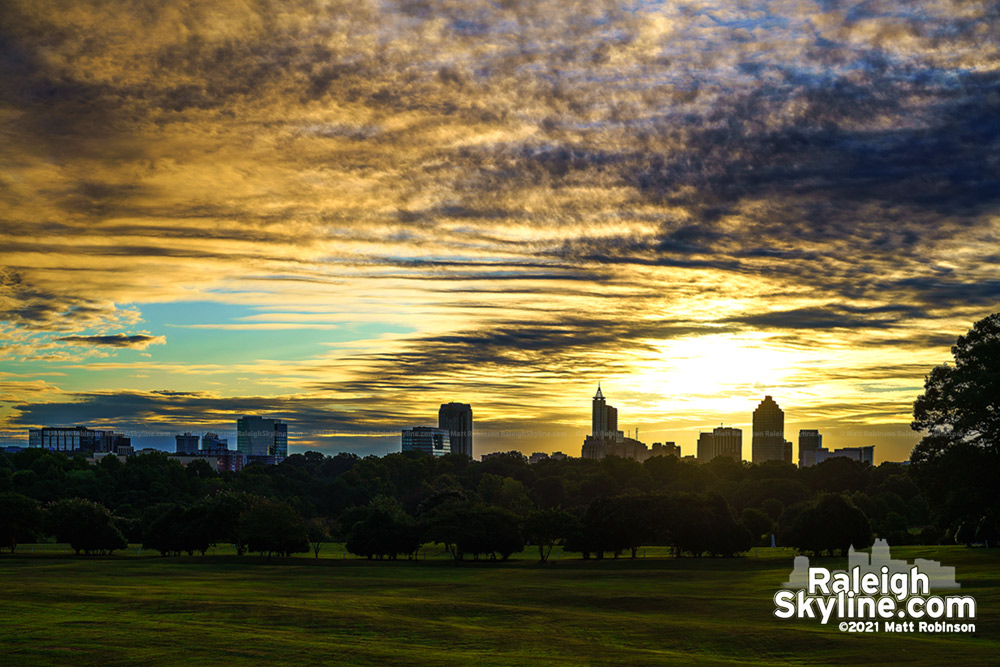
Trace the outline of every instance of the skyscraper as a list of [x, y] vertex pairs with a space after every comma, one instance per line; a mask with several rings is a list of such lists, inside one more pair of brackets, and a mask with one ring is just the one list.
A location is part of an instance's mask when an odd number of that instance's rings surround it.
[[287, 424], [279, 420], [268, 419], [257, 416], [242, 416], [237, 421], [237, 450], [248, 457], [273, 457], [275, 464], [287, 456]]
[[616, 408], [607, 404], [599, 384], [596, 395], [592, 398], [592, 433], [585, 438], [581, 453], [583, 458], [592, 459], [602, 459], [608, 456], [615, 456], [643, 461], [650, 455], [648, 447], [643, 443], [633, 438], [625, 437], [622, 431], [618, 430], [618, 412]]
[[784, 440], [784, 414], [776, 402], [768, 394], [760, 403], [753, 414], [752, 457], [752, 462], [756, 464], [771, 460], [782, 461], [791, 464], [791, 443]]
[[617, 408], [607, 405], [599, 384], [597, 392], [593, 398], [592, 405], [592, 427], [591, 436], [595, 438], [611, 438], [618, 439], [620, 435], [617, 428], [618, 413]]
[[450, 452], [462, 454], [470, 458], [473, 458], [473, 415], [471, 405], [460, 403], [450, 402], [440, 406], [439, 412], [438, 427], [449, 431], [450, 447]]
[[822, 436], [817, 429], [804, 429], [799, 431], [799, 454], [798, 459], [799, 467], [808, 467], [817, 464], [817, 455], [823, 449], [822, 444]]

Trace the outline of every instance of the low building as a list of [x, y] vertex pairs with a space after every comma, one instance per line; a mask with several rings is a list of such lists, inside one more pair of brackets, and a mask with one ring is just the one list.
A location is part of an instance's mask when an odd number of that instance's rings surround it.
[[823, 449], [818, 452], [817, 459], [817, 463], [821, 463], [832, 458], [842, 457], [870, 465], [874, 465], [874, 446], [861, 446], [859, 447], [847, 447], [829, 451]]
[[[185, 455], [176, 455], [172, 457], [185, 467], [194, 461], [201, 460], [206, 462], [217, 472], [239, 472], [247, 465], [252, 462], [262, 463], [266, 465], [276, 465], [277, 462], [272, 459], [275, 457], [251, 457], [258, 460], [250, 460], [240, 452], [231, 450], [219, 451], [212, 452], [196, 453]], [[261, 461], [261, 458], [270, 459]]]
[[611, 437], [589, 436], [585, 439], [582, 449], [582, 458], [589, 459], [602, 459], [608, 456], [614, 456], [643, 462], [652, 455], [646, 444], [632, 438], [622, 436], [619, 431], [619, 437]]
[[651, 447], [650, 457], [661, 456], [673, 456], [677, 458], [681, 458], [681, 448], [672, 441], [662, 443], [654, 442]]
[[718, 457], [729, 458], [738, 462], [742, 462], [742, 429], [719, 427], [708, 433], [700, 433], [697, 448], [697, 457], [700, 462], [706, 463]]
[[178, 455], [187, 454], [197, 454], [199, 450], [199, 437], [189, 432], [175, 435], [176, 447], [175, 451]]
[[201, 439], [201, 451], [206, 452], [211, 452], [228, 451], [228, 439], [220, 438], [217, 433], [208, 432], [203, 435]]
[[517, 459], [523, 462], [527, 462], [527, 457], [516, 449], [504, 452], [494, 452], [481, 455], [481, 461], [487, 461], [496, 458], [512, 458]]
[[131, 442], [129, 437], [110, 430], [96, 430], [81, 426], [72, 427], [45, 427], [29, 430], [29, 448], [44, 448], [52, 451], [73, 452], [90, 452], [99, 453], [114, 452], [119, 447], [130, 446]]

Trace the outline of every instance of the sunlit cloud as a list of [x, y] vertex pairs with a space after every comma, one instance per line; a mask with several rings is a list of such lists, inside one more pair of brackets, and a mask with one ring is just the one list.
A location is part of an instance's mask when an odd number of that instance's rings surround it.
[[[329, 421], [391, 427], [427, 419], [444, 400], [472, 401], [486, 423], [569, 433], [524, 447], [568, 448], [587, 427], [587, 401], [598, 378], [609, 384], [624, 418], [654, 437], [680, 437], [718, 421], [743, 421], [763, 391], [773, 391], [794, 421], [828, 428], [905, 423], [925, 371], [944, 360], [956, 336], [1000, 303], [1000, 180], [996, 160], [1000, 143], [1000, 20], [988, 3], [708, 2], [345, 2], [326, 0], [101, 3], [13, 0], [0, 7], [0, 323], [0, 360], [28, 384], [53, 371], [70, 399], [12, 386], [0, 415], [8, 426], [37, 424], [64, 408], [83, 420], [100, 395], [98, 420], [141, 406], [148, 419], [196, 424], [254, 397], [283, 397], [282, 410], [322, 410], [331, 395], [353, 407], [350, 419], [333, 407]], [[220, 381], [214, 399], [178, 399]]]

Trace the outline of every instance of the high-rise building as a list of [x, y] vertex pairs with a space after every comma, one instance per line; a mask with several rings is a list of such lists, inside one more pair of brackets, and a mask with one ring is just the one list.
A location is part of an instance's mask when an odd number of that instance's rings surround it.
[[265, 418], [258, 416], [242, 416], [237, 421], [237, 448], [244, 456], [262, 459], [267, 458], [269, 462], [277, 463], [287, 457], [287, 424], [279, 420]]
[[597, 459], [602, 459], [609, 455], [643, 461], [650, 456], [649, 448], [643, 443], [633, 438], [627, 438], [622, 431], [618, 430], [618, 412], [616, 408], [607, 404], [599, 384], [596, 395], [592, 398], [592, 433], [586, 437], [582, 449], [582, 458]]
[[697, 448], [697, 457], [699, 462], [705, 463], [720, 456], [732, 459], [738, 462], [742, 462], [742, 429], [719, 427], [714, 429], [712, 433], [700, 433]]
[[617, 409], [607, 404], [599, 384], [597, 392], [593, 398], [592, 403], [592, 425], [591, 436], [598, 438], [609, 438], [620, 439], [623, 434], [618, 431], [618, 413]]
[[404, 428], [401, 435], [402, 451], [420, 451], [435, 456], [443, 456], [451, 452], [450, 435], [447, 429], [422, 426], [408, 428]]
[[450, 452], [464, 455], [473, 458], [473, 415], [471, 405], [460, 403], [451, 402], [440, 405], [438, 420], [438, 427], [449, 431], [450, 447]]
[[808, 467], [817, 464], [817, 456], [822, 448], [822, 436], [817, 429], [803, 429], [799, 431], [799, 438], [798, 443], [799, 447], [798, 458], [799, 467]]
[[279, 421], [275, 421], [274, 427], [275, 431], [274, 450], [274, 455], [279, 461], [287, 458], [288, 448], [288, 432], [286, 423]]
[[781, 461], [791, 464], [791, 443], [784, 439], [784, 414], [776, 402], [768, 395], [760, 403], [753, 414], [752, 457], [753, 463], [757, 464], [772, 460]]
[[176, 454], [193, 454], [198, 452], [199, 448], [199, 437], [188, 432], [175, 435], [176, 445]]

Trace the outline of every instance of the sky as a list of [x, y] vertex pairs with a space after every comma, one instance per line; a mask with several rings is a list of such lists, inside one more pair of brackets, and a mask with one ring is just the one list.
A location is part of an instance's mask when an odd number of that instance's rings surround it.
[[171, 447], [174, 432], [233, 431], [238, 414], [264, 414], [289, 421], [291, 451], [398, 452], [401, 427], [436, 424], [437, 407], [452, 400], [474, 405], [477, 454], [501, 450], [579, 453], [598, 381], [624, 429], [648, 443], [671, 439], [692, 455], [698, 432], [723, 424], [744, 428], [744, 457], [749, 458], [751, 412], [767, 393], [785, 410], [788, 440], [801, 428], [820, 428], [827, 448], [876, 444], [876, 462], [905, 460], [919, 436], [909, 429], [912, 406], [931, 367], [950, 360], [949, 347], [975, 321], [999, 309], [1000, 269], [1000, 10], [995, 3], [939, 0], [906, 2], [770, 1], [618, 2], [487, 0], [322, 1], [318, 0], [8, 0], [0, 5], [0, 422], [7, 444], [19, 444], [33, 426], [85, 424], [130, 432], [136, 444]]

